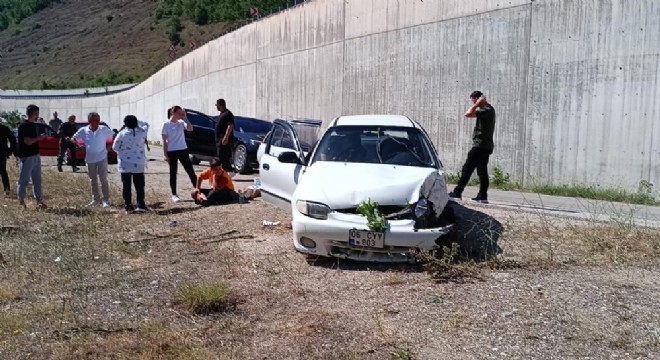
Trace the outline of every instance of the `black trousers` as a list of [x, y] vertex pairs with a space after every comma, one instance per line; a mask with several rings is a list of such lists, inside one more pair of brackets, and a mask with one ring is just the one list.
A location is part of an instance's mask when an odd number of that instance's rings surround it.
[[145, 199], [145, 173], [121, 173], [121, 178], [123, 186], [122, 193], [125, 206], [132, 206], [132, 200], [131, 181], [135, 187], [136, 193], [136, 201], [137, 205], [141, 207], [146, 208]]
[[7, 156], [0, 154], [0, 176], [2, 180], [3, 186], [3, 190], [5, 191], [9, 191], [10, 189], [10, 184], [7, 169]]
[[73, 160], [72, 167], [76, 167], [76, 160], [77, 148], [72, 142], [68, 141], [60, 141], [59, 148], [60, 152], [58, 157], [57, 159], [57, 163], [60, 167], [65, 162], [66, 158], [66, 151], [68, 148], [71, 152], [72, 160]]
[[180, 162], [190, 179], [192, 186], [195, 187], [196, 183], [197, 177], [194, 171], [193, 166], [191, 162], [189, 157], [189, 153], [187, 149], [183, 150], [173, 151], [168, 151], [169, 164], [170, 180], [170, 185], [173, 196], [177, 194], [176, 187], [177, 176], [178, 166], [178, 162]]
[[229, 143], [226, 145], [220, 145], [222, 144], [217, 145], [217, 154], [218, 158], [221, 162], [224, 170], [227, 171], [233, 171], [232, 154], [232, 149]]
[[477, 174], [479, 178], [480, 184], [479, 195], [483, 198], [487, 198], [487, 194], [489, 186], [488, 166], [489, 158], [492, 153], [492, 150], [474, 147], [468, 152], [467, 159], [461, 170], [461, 177], [453, 192], [457, 195], [461, 195], [465, 187], [468, 183], [475, 169], [477, 170]]
[[208, 200], [200, 202], [203, 207], [218, 205], [235, 201], [239, 200], [239, 196], [237, 192], [228, 189], [218, 190], [205, 189], [201, 189], [201, 192], [205, 194]]

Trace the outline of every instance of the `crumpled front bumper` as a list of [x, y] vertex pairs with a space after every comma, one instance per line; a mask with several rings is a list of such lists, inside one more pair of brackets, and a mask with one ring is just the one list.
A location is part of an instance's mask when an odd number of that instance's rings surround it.
[[[353, 229], [368, 230], [368, 224], [366, 218], [360, 215], [335, 212], [330, 213], [327, 220], [319, 220], [304, 215], [293, 209], [293, 226], [294, 246], [297, 251], [307, 254], [342, 258], [361, 261], [384, 262], [415, 262], [414, 250], [435, 250], [438, 246], [436, 241], [444, 236], [448, 236], [452, 229], [453, 225], [436, 228], [414, 230], [414, 220], [389, 220], [383, 248], [373, 248], [357, 247], [349, 245], [349, 231]], [[316, 243], [316, 247], [312, 248], [305, 247], [299, 240], [303, 237], [311, 239]]]

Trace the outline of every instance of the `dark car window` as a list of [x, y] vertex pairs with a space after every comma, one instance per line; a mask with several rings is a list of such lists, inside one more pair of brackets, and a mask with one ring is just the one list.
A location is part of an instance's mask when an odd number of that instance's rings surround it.
[[318, 141], [320, 130], [320, 123], [311, 123], [303, 121], [294, 121], [289, 122], [296, 132], [300, 145], [305, 152], [311, 151]]
[[284, 132], [283, 128], [281, 126], [277, 126], [273, 129], [271, 137], [272, 138], [271, 145], [272, 146], [277, 147], [281, 147], [281, 141], [282, 135]]
[[188, 119], [194, 127], [213, 128], [214, 128], [214, 124], [212, 119], [208, 117], [198, 114], [190, 112], [186, 113]]
[[269, 132], [272, 127], [272, 123], [262, 120], [255, 119], [253, 118], [235, 117], [235, 131], [242, 133], [248, 133], [265, 134]]
[[56, 133], [55, 133], [53, 129], [46, 125], [37, 123], [36, 125], [37, 125], [38, 134], [43, 134], [47, 136], [55, 136]]

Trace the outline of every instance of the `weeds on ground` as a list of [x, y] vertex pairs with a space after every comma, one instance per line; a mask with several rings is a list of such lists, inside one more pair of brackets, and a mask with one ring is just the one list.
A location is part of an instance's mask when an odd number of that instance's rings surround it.
[[398, 350], [391, 352], [391, 359], [394, 360], [413, 360], [414, 358], [413, 353], [408, 349], [404, 349], [406, 350]]
[[[519, 183], [512, 182], [510, 174], [506, 172], [501, 168], [496, 166], [493, 170], [490, 181], [490, 185], [494, 188], [506, 191], [520, 190], [547, 195], [573, 197], [597, 200], [635, 204], [656, 206], [660, 205], [660, 201], [656, 199], [656, 195], [653, 184], [645, 180], [640, 181], [637, 192], [632, 192], [619, 189], [606, 188], [602, 188], [598, 186], [574, 184], [575, 185], [560, 185], [538, 184], [523, 186]], [[453, 173], [445, 173], [445, 179], [448, 184], [457, 184], [461, 176], [460, 172]], [[473, 175], [469, 181], [467, 186], [479, 186], [479, 178]]]
[[[516, 262], [522, 266], [531, 266], [552, 267], [568, 265], [622, 265], [643, 266], [660, 263], [660, 229], [647, 228], [635, 226], [628, 222], [601, 223], [594, 221], [561, 219], [539, 213], [537, 218], [533, 215], [527, 215], [525, 220], [519, 219], [511, 219], [501, 240], [509, 256], [514, 256]], [[488, 264], [497, 265], [491, 259]]]
[[226, 283], [221, 282], [217, 283], [188, 285], [179, 291], [178, 301], [183, 307], [196, 314], [207, 315], [213, 313], [221, 313], [233, 311], [236, 307], [237, 303], [237, 298], [231, 291], [229, 287]]
[[[461, 178], [461, 174], [459, 170], [458, 172], [451, 174], [453, 173], [446, 172], [445, 175], [445, 179], [448, 184], [457, 184]], [[472, 177], [469, 181], [467, 186], [475, 186], [479, 185], [479, 181], [478, 178]]]
[[460, 247], [457, 243], [452, 243], [451, 248], [444, 246], [440, 252], [440, 256], [436, 256], [433, 252], [420, 251], [415, 254], [416, 258], [422, 265], [425, 271], [429, 273], [431, 277], [440, 282], [464, 282], [470, 279], [480, 279], [481, 271], [474, 261], [470, 260], [463, 260], [460, 255]]
[[[509, 191], [518, 189], [522, 189], [522, 185], [515, 183], [511, 181], [510, 173], [506, 173], [499, 167], [494, 167], [492, 175], [490, 181], [490, 185], [494, 188], [500, 189], [505, 191]], [[456, 172], [455, 174], [445, 173], [445, 179], [448, 184], [457, 184], [461, 176], [461, 172]], [[478, 186], [480, 183], [478, 178], [473, 174], [468, 183], [467, 186]]]
[[652, 189], [653, 185], [647, 182], [642, 181], [638, 190], [636, 193], [618, 189], [601, 188], [596, 186], [578, 185], [534, 185], [529, 189], [533, 192], [548, 195], [573, 197], [627, 203], [645, 205], [660, 205], [660, 201], [655, 200]]

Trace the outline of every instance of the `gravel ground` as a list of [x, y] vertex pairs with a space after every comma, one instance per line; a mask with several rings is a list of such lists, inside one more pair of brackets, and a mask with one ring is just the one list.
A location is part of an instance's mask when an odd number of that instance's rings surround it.
[[[8, 233], [0, 243], [5, 262], [0, 267], [0, 358], [215, 359], [467, 359], [660, 358], [660, 233], [618, 224], [614, 227], [484, 206], [466, 206], [502, 223], [505, 232], [498, 242], [503, 251], [497, 262], [462, 264], [479, 275], [439, 281], [421, 266], [371, 264], [332, 260], [310, 262], [291, 247], [290, 215], [261, 201], [200, 209], [190, 201], [170, 204], [167, 168], [163, 161], [150, 161], [147, 177], [147, 203], [154, 211], [145, 215], [126, 215], [119, 210], [85, 212], [79, 207], [88, 201], [85, 174], [56, 173], [46, 160], [48, 211], [17, 210], [13, 199], [2, 198], [2, 224], [16, 224], [24, 230], [27, 219], [41, 218], [39, 234], [28, 237], [23, 230]], [[179, 290], [189, 284], [225, 281], [240, 300], [236, 312], [204, 316], [192, 314], [176, 302]], [[84, 227], [85, 235], [68, 246], [56, 245], [47, 233], [74, 234]], [[180, 171], [178, 188], [181, 198], [192, 188]], [[113, 167], [113, 201], [119, 205], [119, 177]], [[236, 185], [241, 188], [251, 185], [253, 176], [237, 176]], [[82, 185], [74, 189], [60, 189], [52, 183], [67, 181]], [[249, 238], [223, 240], [222, 234], [229, 231]], [[262, 220], [281, 221], [281, 226], [262, 227]], [[69, 258], [81, 258], [79, 262], [67, 262]]]

